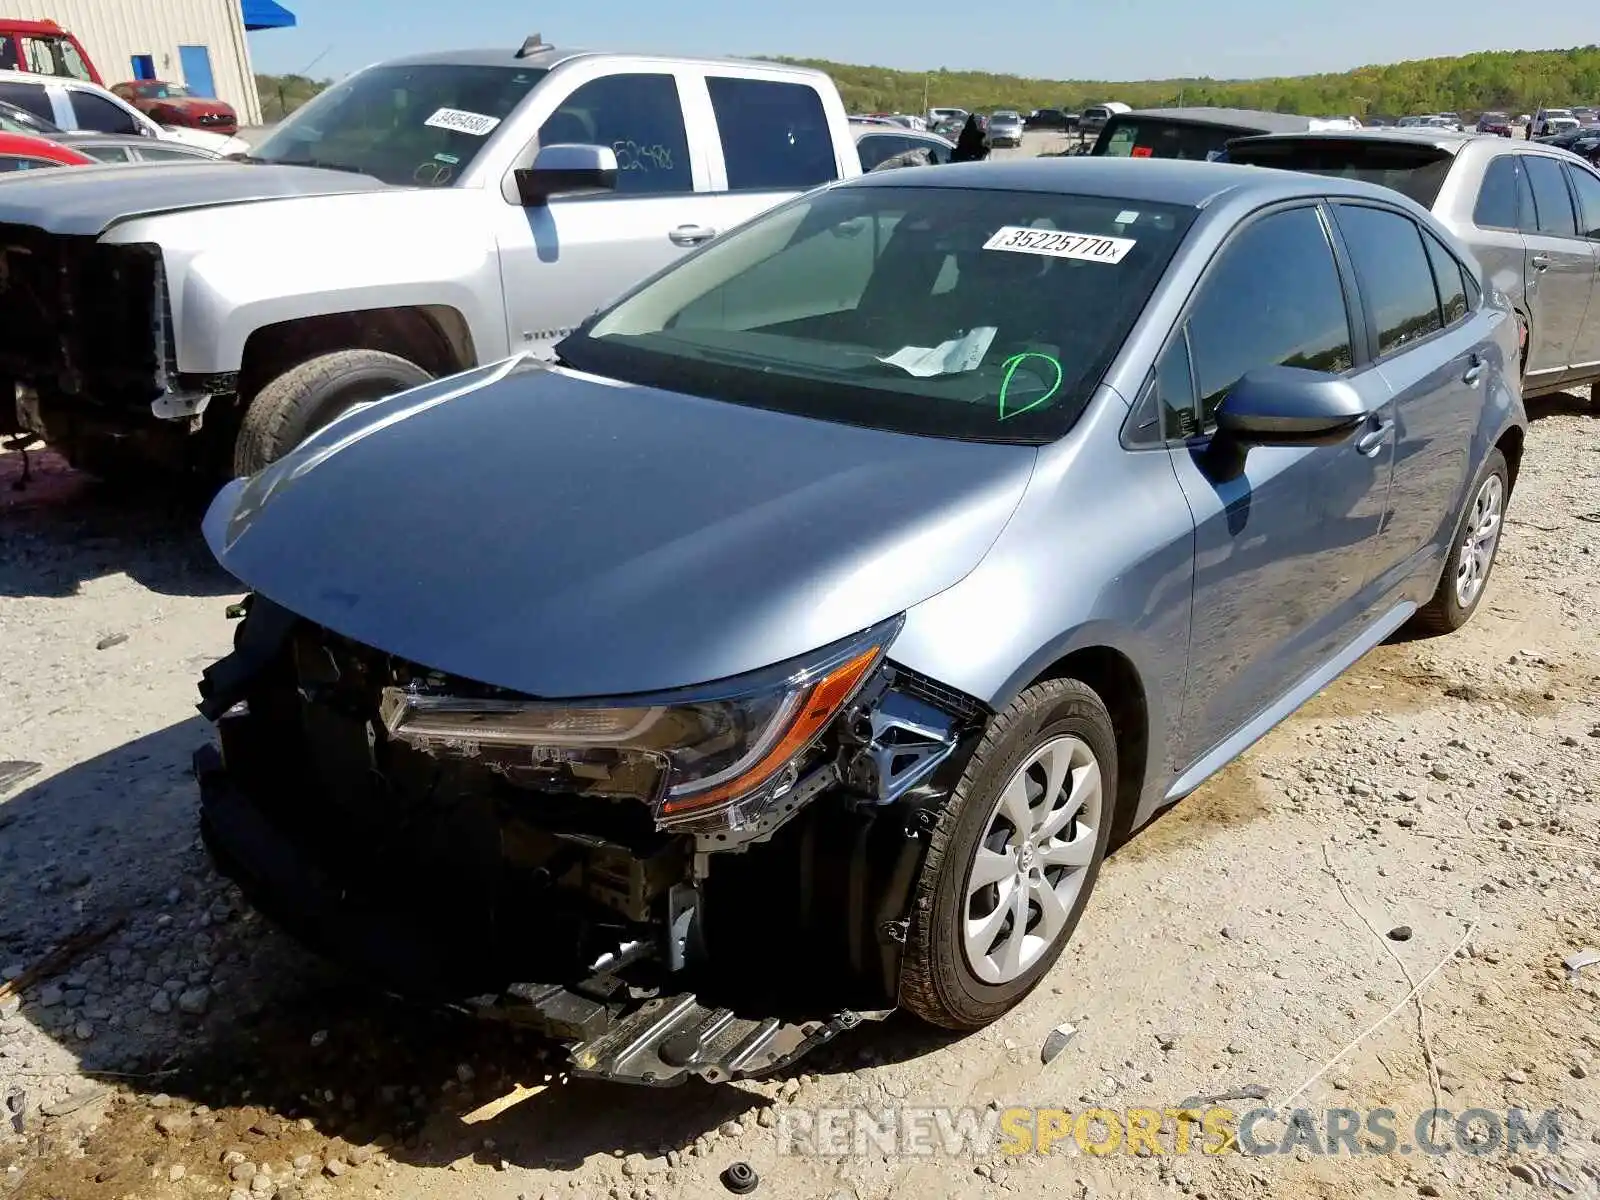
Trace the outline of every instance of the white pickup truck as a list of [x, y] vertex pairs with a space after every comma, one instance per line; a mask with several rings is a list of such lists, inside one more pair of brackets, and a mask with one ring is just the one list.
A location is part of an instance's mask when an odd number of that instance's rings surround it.
[[520, 48], [431, 54], [374, 64], [331, 87], [280, 124], [240, 162], [71, 168], [11, 180], [0, 198], [0, 387], [15, 387], [14, 428], [41, 437], [88, 471], [122, 475], [153, 460], [212, 476], [253, 473], [349, 406], [524, 350], [544, 353], [603, 302], [711, 238], [796, 194], [861, 171], [845, 107], [826, 74], [782, 64], [595, 53], [549, 47], [533, 36]]

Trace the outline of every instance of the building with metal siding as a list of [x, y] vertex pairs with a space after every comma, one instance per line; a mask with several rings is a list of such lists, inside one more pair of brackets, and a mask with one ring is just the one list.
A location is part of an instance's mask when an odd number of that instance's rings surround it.
[[7, 15], [26, 20], [53, 20], [76, 35], [107, 85], [139, 78], [153, 78], [185, 84], [197, 93], [213, 95], [235, 107], [241, 125], [259, 125], [262, 119], [247, 35], [247, 28], [271, 28], [295, 23], [292, 14], [269, 0], [115, 0], [0, 0]]

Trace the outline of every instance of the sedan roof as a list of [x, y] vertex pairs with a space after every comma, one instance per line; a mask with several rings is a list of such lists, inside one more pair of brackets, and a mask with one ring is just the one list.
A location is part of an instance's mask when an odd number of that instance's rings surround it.
[[1394, 201], [1395, 191], [1359, 181], [1261, 169], [1247, 166], [1191, 160], [1069, 156], [980, 161], [865, 175], [838, 186], [943, 187], [981, 190], [1051, 192], [1204, 208], [1227, 196], [1250, 196], [1265, 204], [1280, 199], [1335, 195]]

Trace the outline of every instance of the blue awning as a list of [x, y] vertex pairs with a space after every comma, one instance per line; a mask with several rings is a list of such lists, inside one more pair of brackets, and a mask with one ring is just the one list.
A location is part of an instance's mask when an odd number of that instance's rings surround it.
[[294, 27], [297, 22], [294, 14], [273, 0], [242, 0], [242, 6], [245, 28], [250, 31], [266, 29]]

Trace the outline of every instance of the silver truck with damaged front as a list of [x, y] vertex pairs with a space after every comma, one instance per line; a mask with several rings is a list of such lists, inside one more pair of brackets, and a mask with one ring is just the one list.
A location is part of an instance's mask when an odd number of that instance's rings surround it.
[[195, 166], [177, 174], [156, 166], [97, 167], [9, 182], [0, 204], [0, 387], [15, 387], [16, 413], [0, 405], [0, 432], [22, 430], [57, 446], [78, 466], [108, 475], [154, 460], [215, 476], [254, 473], [348, 408], [523, 350], [544, 351], [604, 301], [722, 231], [811, 186], [861, 173], [845, 110], [827, 75], [782, 64], [619, 55], [556, 49], [532, 37], [521, 48], [443, 53], [383, 62], [354, 74], [294, 113], [243, 160]]

